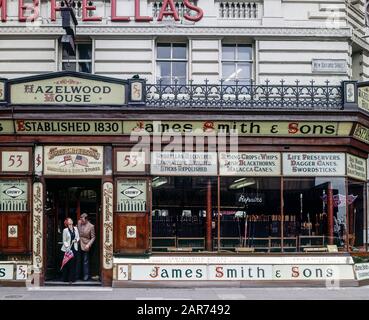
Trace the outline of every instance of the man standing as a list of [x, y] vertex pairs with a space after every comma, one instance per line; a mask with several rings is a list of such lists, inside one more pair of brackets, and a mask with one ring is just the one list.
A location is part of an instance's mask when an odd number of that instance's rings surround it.
[[[87, 213], [83, 213], [80, 217], [78, 224], [78, 229], [80, 237], [80, 249], [79, 251], [81, 255], [83, 267], [83, 280], [87, 281], [90, 277], [89, 272], [89, 253], [92, 245], [95, 240], [95, 230], [94, 225], [89, 222]], [[77, 272], [79, 273], [79, 268], [77, 268]]]

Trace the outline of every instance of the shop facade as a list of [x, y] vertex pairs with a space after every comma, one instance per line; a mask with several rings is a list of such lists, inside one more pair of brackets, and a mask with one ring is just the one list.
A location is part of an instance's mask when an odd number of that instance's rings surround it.
[[[365, 103], [366, 83], [343, 82], [341, 87], [331, 87], [342, 94], [329, 97], [337, 107], [332, 110], [317, 108], [291, 111], [230, 108], [220, 112], [217, 108], [199, 109], [179, 107], [169, 111], [152, 105], [159, 101], [142, 78], [123, 80], [71, 72], [61, 72], [2, 81], [4, 92], [1, 110], [1, 238], [0, 245], [2, 280], [12, 283], [26, 283], [35, 279], [42, 285], [58, 280], [61, 257], [60, 244], [64, 218], [70, 216], [75, 222], [83, 212], [87, 212], [97, 230], [97, 239], [91, 255], [91, 271], [98, 284], [118, 286], [167, 285], [175, 281], [188, 285], [224, 280], [246, 283], [253, 281], [317, 281], [340, 280], [347, 284], [357, 285], [355, 268], [353, 256], [368, 253], [367, 164], [369, 123]], [[299, 103], [313, 99], [322, 104], [321, 95], [300, 97]], [[254, 103], [270, 103], [258, 95]], [[278, 97], [272, 103], [283, 103], [284, 98]]]

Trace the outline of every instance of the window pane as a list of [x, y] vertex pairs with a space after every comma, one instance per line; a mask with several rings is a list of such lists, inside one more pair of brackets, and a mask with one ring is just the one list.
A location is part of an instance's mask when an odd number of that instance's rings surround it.
[[235, 66], [237, 66], [233, 63], [223, 63], [222, 66], [222, 77], [226, 82], [230, 80], [235, 78], [236, 75], [235, 70]]
[[240, 79], [250, 79], [251, 77], [251, 63], [239, 63], [237, 66], [237, 78]]
[[236, 58], [236, 54], [235, 56], [236, 50], [236, 46], [234, 45], [223, 45], [222, 48], [222, 60], [235, 60]]
[[77, 47], [79, 55], [79, 59], [83, 59], [90, 60], [92, 57], [92, 44], [78, 44]]
[[74, 63], [70, 62], [63, 62], [62, 65], [62, 70], [69, 71], [76, 71], [76, 63], [72, 62]]
[[252, 47], [249, 45], [238, 45], [238, 60], [251, 60], [252, 58]]
[[172, 63], [173, 71], [173, 77], [186, 77], [186, 62], [174, 62]]
[[157, 75], [159, 78], [166, 77], [171, 77], [171, 63], [169, 62], [158, 62], [157, 65]]
[[[281, 215], [280, 178], [262, 178], [240, 177], [232, 177], [228, 178], [222, 177], [220, 186], [221, 214], [220, 230], [222, 249], [242, 246], [254, 248], [255, 252], [281, 252]], [[269, 236], [275, 238], [269, 243]]]
[[62, 59], [64, 60], [68, 60], [68, 59], [73, 60], [77, 59], [76, 58], [75, 54], [73, 55], [68, 54], [68, 51], [67, 50], [63, 48], [62, 51]]
[[164, 44], [162, 43], [157, 45], [157, 58], [160, 59], [170, 59], [171, 57], [171, 49], [170, 44]]
[[[314, 178], [306, 178], [286, 179], [284, 183], [284, 235], [286, 238], [299, 236], [299, 248], [303, 253], [307, 247], [323, 247], [329, 244], [329, 237], [331, 231], [333, 234], [331, 241], [338, 247], [344, 247], [346, 241], [345, 236], [347, 223], [346, 220], [346, 204], [344, 199], [346, 199], [345, 178], [331, 178], [318, 177]], [[330, 209], [333, 215], [333, 221], [332, 230], [329, 230], [328, 218]], [[332, 202], [328, 201], [328, 190], [331, 186], [333, 198]]]
[[79, 65], [79, 70], [80, 72], [91, 73], [92, 71], [92, 64], [89, 62], [80, 62]]
[[186, 44], [173, 44], [173, 59], [186, 59]]

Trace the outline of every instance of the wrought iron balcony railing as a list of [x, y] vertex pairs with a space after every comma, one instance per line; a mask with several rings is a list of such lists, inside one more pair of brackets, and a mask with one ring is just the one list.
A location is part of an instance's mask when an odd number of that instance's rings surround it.
[[313, 79], [309, 85], [301, 85], [298, 80], [292, 85], [287, 85], [282, 79], [279, 85], [271, 84], [268, 80], [263, 84], [255, 84], [251, 82], [248, 84], [241, 84], [237, 81], [232, 85], [226, 85], [223, 80], [218, 84], [210, 84], [206, 79], [204, 84], [195, 84], [191, 81], [185, 85], [179, 84], [178, 82], [168, 85], [160, 81], [156, 84], [146, 84], [146, 106], [172, 109], [179, 108], [205, 108], [228, 109], [259, 109], [308, 110], [338, 110], [343, 109], [342, 94], [342, 89], [340, 85], [331, 85], [327, 80], [324, 85], [316, 85]]

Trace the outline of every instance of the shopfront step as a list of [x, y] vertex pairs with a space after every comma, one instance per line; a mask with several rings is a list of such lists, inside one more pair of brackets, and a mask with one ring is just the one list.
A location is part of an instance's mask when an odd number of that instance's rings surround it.
[[68, 283], [70, 282], [56, 281], [45, 281], [45, 286], [100, 286], [103, 284], [99, 281], [95, 281], [92, 280], [88, 281], [77, 281], [71, 284]]

